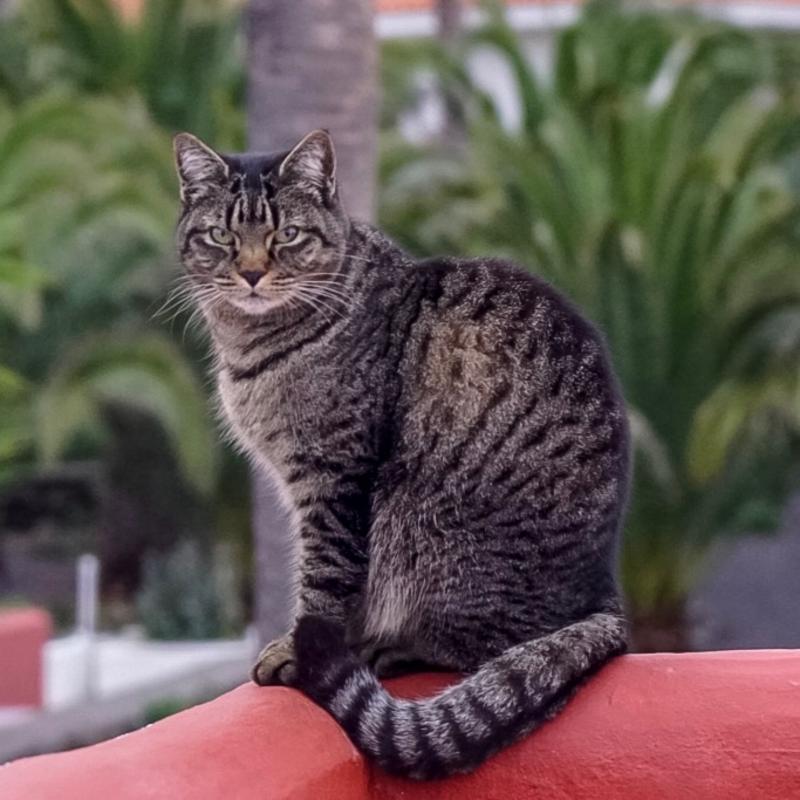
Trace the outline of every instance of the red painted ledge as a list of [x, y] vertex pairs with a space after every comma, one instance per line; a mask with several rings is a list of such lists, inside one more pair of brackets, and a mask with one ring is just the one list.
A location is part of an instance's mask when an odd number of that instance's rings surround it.
[[20, 608], [0, 611], [0, 706], [42, 707], [43, 701], [43, 654], [44, 646], [52, 633], [52, 623], [49, 615], [46, 611], [36, 608]]
[[[589, 682], [561, 715], [524, 741], [501, 753], [471, 775], [423, 785], [389, 777], [364, 762], [332, 719], [297, 692], [281, 688], [260, 689], [249, 685], [126, 736], [76, 751], [20, 760], [0, 769], [0, 797], [6, 800], [145, 800], [152, 798], [207, 800], [396, 800], [414, 798], [472, 800], [683, 800], [787, 800], [800, 797], [800, 651], [756, 651], [689, 654], [631, 655], [617, 660]], [[392, 682], [392, 690], [409, 697], [432, 692], [453, 678], [428, 675]]]

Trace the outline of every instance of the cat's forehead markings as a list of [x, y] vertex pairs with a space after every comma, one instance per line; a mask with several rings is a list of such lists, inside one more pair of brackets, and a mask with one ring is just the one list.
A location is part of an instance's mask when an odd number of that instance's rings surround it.
[[234, 194], [239, 194], [242, 190], [244, 179], [244, 175], [241, 173], [234, 173], [229, 187], [229, 191]]
[[273, 173], [288, 154], [288, 150], [268, 153], [227, 154], [223, 156], [231, 172], [241, 176], [243, 187], [254, 192], [263, 190], [267, 178]]
[[271, 203], [274, 198], [276, 193], [276, 189], [271, 179], [271, 173], [262, 173], [261, 178], [261, 185], [262, 191], [268, 202]]
[[269, 222], [274, 226], [276, 216], [271, 204], [270, 196], [265, 192], [259, 195], [259, 202], [257, 208], [259, 221], [265, 224]]
[[229, 217], [243, 224], [247, 222], [273, 226], [277, 225], [278, 215], [274, 202], [276, 191], [273, 181], [273, 176], [289, 151], [281, 151], [270, 153], [232, 154], [223, 156], [229, 167], [231, 178], [229, 189], [234, 196]]
[[239, 225], [250, 224], [270, 225], [274, 227], [277, 214], [272, 205], [270, 195], [264, 190], [253, 190], [242, 183], [241, 176], [236, 175], [228, 187], [232, 197], [226, 208], [226, 224], [229, 228], [234, 222]]

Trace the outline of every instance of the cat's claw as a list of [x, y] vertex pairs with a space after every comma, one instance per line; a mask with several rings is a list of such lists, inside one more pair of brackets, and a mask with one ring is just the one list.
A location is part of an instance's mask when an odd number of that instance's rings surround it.
[[264, 647], [250, 673], [251, 679], [260, 686], [279, 685], [292, 685], [296, 673], [294, 659], [294, 648], [291, 635], [287, 634], [269, 643]]

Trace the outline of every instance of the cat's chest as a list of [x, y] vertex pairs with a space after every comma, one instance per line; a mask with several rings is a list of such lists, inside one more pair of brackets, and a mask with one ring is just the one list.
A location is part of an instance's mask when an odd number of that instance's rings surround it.
[[281, 468], [292, 450], [297, 447], [295, 417], [303, 402], [288, 380], [272, 380], [264, 378], [252, 380], [236, 380], [225, 370], [218, 375], [218, 392], [226, 419], [237, 441], [243, 449], [260, 462], [268, 461], [272, 468]]

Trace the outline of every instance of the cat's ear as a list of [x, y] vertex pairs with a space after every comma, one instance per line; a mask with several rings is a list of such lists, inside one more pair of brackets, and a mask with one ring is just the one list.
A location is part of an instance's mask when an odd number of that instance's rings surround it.
[[214, 151], [196, 137], [188, 133], [180, 133], [175, 136], [173, 141], [176, 166], [180, 181], [181, 199], [186, 201], [200, 194], [210, 184], [222, 184], [228, 178], [228, 167], [224, 160]]
[[319, 129], [310, 133], [299, 142], [282, 161], [279, 170], [279, 178], [307, 185], [321, 192], [327, 199], [334, 195], [336, 188], [336, 160], [334, 147], [330, 134], [325, 130]]

